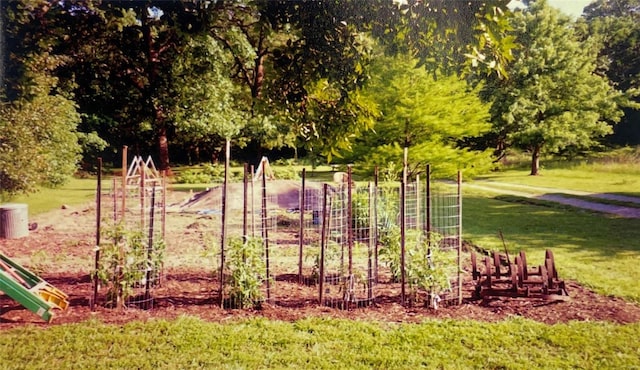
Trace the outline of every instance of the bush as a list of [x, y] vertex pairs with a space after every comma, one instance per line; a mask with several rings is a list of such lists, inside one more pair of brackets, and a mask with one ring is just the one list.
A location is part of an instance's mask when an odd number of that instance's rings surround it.
[[292, 165], [288, 166], [273, 166], [272, 168], [274, 175], [276, 179], [289, 180], [296, 180], [300, 179], [300, 175], [297, 169]]
[[180, 184], [206, 184], [212, 182], [212, 177], [204, 172], [195, 170], [187, 170], [180, 173], [176, 178], [176, 182]]

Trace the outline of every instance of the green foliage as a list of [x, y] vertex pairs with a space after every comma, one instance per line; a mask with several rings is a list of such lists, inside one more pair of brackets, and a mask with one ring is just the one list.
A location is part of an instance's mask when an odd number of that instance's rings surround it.
[[391, 224], [379, 229], [378, 240], [380, 245], [379, 254], [380, 261], [386, 265], [390, 269], [392, 276], [392, 280], [399, 283], [402, 271], [401, 268], [401, 230], [399, 225], [395, 224]]
[[358, 229], [365, 229], [369, 228], [370, 224], [370, 209], [371, 201], [370, 194], [367, 188], [355, 188], [352, 192], [352, 224], [353, 228]]
[[[408, 244], [405, 268], [410, 293], [415, 301], [419, 301], [419, 294], [421, 290], [427, 292], [429, 299], [451, 290], [450, 275], [455, 269], [457, 261], [457, 251], [445, 251], [440, 246], [441, 237], [438, 233], [433, 233], [427, 237], [420, 235], [414, 236], [415, 240], [408, 237]], [[425, 305], [431, 304], [431, 300], [426, 300]]]
[[[158, 145], [161, 169], [169, 166], [169, 152], [185, 151], [186, 157], [217, 156], [224, 138], [234, 138], [234, 146], [243, 147], [252, 141], [257, 148], [303, 147], [317, 157], [330, 160], [348, 151], [355, 137], [370, 129], [378, 115], [374, 102], [361, 90], [371, 76], [369, 67], [377, 40], [384, 40], [390, 52], [401, 50], [417, 56], [420, 64], [432, 71], [448, 73], [461, 71], [466, 60], [502, 74], [503, 61], [509, 59], [512, 42], [504, 34], [508, 12], [506, 0], [475, 2], [401, 2], [375, 1], [365, 7], [354, 1], [332, 2], [206, 2], [195, 5], [187, 1], [161, 1], [135, 2], [120, 0], [83, 2], [81, 6], [69, 1], [56, 2], [19, 0], [6, 3], [8, 38], [8, 95], [11, 99], [28, 89], [26, 60], [31, 57], [45, 57], [51, 61], [40, 70], [59, 78], [54, 91], [75, 101], [84, 118], [79, 131], [109, 139], [111, 147], [105, 154], [112, 154], [122, 145], [135, 144], [138, 151], [145, 152]], [[92, 162], [95, 148], [91, 148], [84, 162]]]
[[208, 174], [202, 171], [196, 170], [186, 170], [180, 172], [180, 174], [176, 176], [176, 182], [180, 184], [207, 184], [212, 182], [212, 177]]
[[[640, 65], [636, 62], [640, 56], [640, 24], [638, 20], [638, 10], [640, 6], [640, 0], [619, 0], [615, 2], [603, 0], [597, 0], [588, 5], [585, 9], [585, 19], [588, 29], [583, 36], [596, 38], [601, 44], [599, 63], [602, 71], [623, 91], [636, 88], [636, 94], [640, 88]], [[636, 103], [640, 97], [636, 96]]]
[[[419, 301], [419, 291], [424, 291], [430, 296], [438, 295], [450, 289], [449, 274], [456, 269], [456, 255], [441, 249], [439, 243], [441, 237], [435, 233], [426, 238], [421, 233], [414, 230], [408, 230], [406, 235], [405, 252], [405, 278], [409, 288], [409, 293], [414, 301]], [[401, 257], [400, 226], [396, 225], [391, 226], [380, 230], [379, 239], [381, 247], [379, 251], [380, 260], [391, 270], [393, 282], [399, 282], [401, 277]]]
[[149, 246], [148, 238], [143, 231], [127, 231], [122, 224], [118, 224], [113, 227], [104, 231], [103, 243], [99, 246], [101, 253], [98, 268], [94, 273], [101, 283], [108, 287], [107, 300], [107, 305], [114, 307], [123, 305], [131, 295], [135, 287], [143, 287], [148, 283], [147, 278], [150, 273], [152, 281], [156, 279], [163, 264], [165, 248], [164, 240], [155, 240], [153, 246]]
[[80, 151], [75, 130], [79, 119], [72, 101], [58, 95], [39, 95], [28, 101], [1, 104], [0, 109], [0, 191], [9, 195], [35, 191], [38, 185], [58, 186], [66, 182], [75, 171]]
[[381, 113], [372, 130], [359, 137], [349, 158], [365, 171], [372, 173], [375, 166], [395, 164], [394, 171], [399, 174], [402, 170], [404, 146], [409, 145], [409, 177], [424, 172], [427, 164], [432, 164], [435, 171], [432, 175], [436, 177], [452, 177], [462, 168], [470, 176], [487, 171], [492, 167], [491, 152], [474, 150], [459, 145], [465, 140], [481, 136], [490, 131], [489, 114], [489, 106], [481, 101], [478, 95], [479, 89], [470, 89], [466, 82], [454, 76], [450, 77], [440, 76], [436, 78], [423, 69], [416, 68], [416, 60], [403, 56], [392, 58], [379, 56], [372, 68], [374, 75], [370, 84], [364, 90], [378, 106]]
[[529, 151], [532, 155], [532, 175], [537, 174], [540, 155], [546, 153], [559, 153], [570, 149], [574, 151], [588, 149], [597, 145], [598, 139], [612, 132], [611, 124], [619, 121], [622, 113], [618, 104], [623, 100], [621, 94], [612, 88], [607, 79], [595, 73], [597, 56], [595, 45], [591, 40], [580, 42], [576, 36], [574, 23], [543, 1], [536, 1], [524, 13], [518, 13], [514, 20], [515, 34], [524, 47], [518, 51], [516, 60], [511, 66], [509, 79], [488, 87], [493, 100], [492, 112], [495, 130], [507, 144]]
[[388, 8], [382, 7], [378, 20], [373, 22], [373, 33], [390, 44], [390, 50], [405, 52], [418, 58], [420, 67], [424, 67], [431, 72], [449, 75], [467, 73], [482, 75], [494, 74], [501, 79], [508, 75], [507, 63], [513, 59], [512, 51], [516, 46], [514, 37], [506, 32], [510, 29], [508, 20], [511, 13], [508, 7], [510, 0], [470, 1], [457, 1], [437, 0], [426, 2], [397, 2], [387, 3]]
[[228, 295], [231, 307], [244, 308], [259, 308], [263, 299], [262, 286], [266, 279], [266, 267], [263, 256], [263, 242], [261, 238], [247, 237], [244, 241], [240, 238], [231, 239], [226, 250], [225, 263], [225, 271], [229, 276], [225, 282], [225, 290]]
[[172, 120], [176, 122], [177, 140], [193, 142], [197, 146], [211, 145], [211, 139], [219, 141], [213, 144], [221, 145], [225, 139], [231, 139], [238, 136], [248, 118], [246, 108], [241, 106], [242, 102], [240, 87], [233, 84], [227, 71], [231, 68], [232, 56], [223, 49], [223, 45], [211, 36], [207, 35], [193, 36], [187, 43], [177, 59], [173, 61], [171, 74], [177, 77], [172, 87], [174, 94], [174, 106], [172, 110]]
[[271, 166], [273, 172], [276, 179], [287, 180], [296, 180], [300, 179], [300, 172], [296, 166], [292, 165], [287, 165], [285, 166], [279, 165], [275, 166]]
[[[180, 171], [176, 177], [176, 182], [180, 184], [198, 184], [221, 183], [224, 181], [224, 177], [225, 169], [224, 165], [208, 163], [203, 163], [200, 168], [189, 169], [182, 171]], [[235, 181], [242, 180], [243, 176], [242, 171], [235, 171], [230, 168], [229, 175], [229, 181]]]
[[97, 160], [100, 155], [108, 146], [108, 142], [103, 139], [94, 131], [89, 133], [81, 132], [78, 133], [78, 140], [82, 153], [82, 169], [89, 171], [93, 171], [97, 170]]

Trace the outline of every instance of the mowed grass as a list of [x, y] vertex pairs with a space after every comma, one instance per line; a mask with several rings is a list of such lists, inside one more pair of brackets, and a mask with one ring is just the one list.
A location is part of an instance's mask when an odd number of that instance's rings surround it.
[[133, 322], [120, 326], [106, 325], [96, 321], [50, 327], [46, 329], [28, 327], [4, 331], [0, 337], [0, 366], [4, 369], [103, 369], [107, 368], [130, 369], [177, 369], [200, 368], [245, 369], [279, 368], [347, 369], [413, 369], [417, 368], [478, 369], [575, 369], [607, 369], [637, 368], [640, 364], [640, 343], [637, 339], [640, 324], [619, 325], [601, 322], [574, 322], [550, 326], [523, 319], [510, 319], [496, 324], [468, 321], [429, 321], [419, 324], [399, 324], [314, 318], [288, 322], [253, 319], [222, 324], [205, 322], [191, 317], [183, 317], [174, 321], [154, 320], [145, 323]]
[[47, 212], [65, 205], [74, 205], [92, 202], [95, 202], [97, 183], [96, 178], [71, 178], [68, 183], [58, 188], [39, 188], [37, 192], [17, 196], [9, 201], [12, 203], [20, 203], [27, 204], [29, 213], [31, 215]]
[[479, 179], [508, 183], [512, 183], [532, 186], [576, 190], [597, 193], [609, 193], [640, 197], [640, 162], [632, 162], [598, 161], [591, 163], [584, 161], [579, 162], [559, 163], [552, 163], [541, 170], [541, 176], [529, 176], [530, 170], [519, 167], [508, 169], [480, 177]]

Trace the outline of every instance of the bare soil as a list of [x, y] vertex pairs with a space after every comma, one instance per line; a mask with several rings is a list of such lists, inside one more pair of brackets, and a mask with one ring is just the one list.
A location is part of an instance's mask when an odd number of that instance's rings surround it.
[[[92, 306], [93, 286], [90, 275], [94, 260], [96, 214], [94, 205], [67, 207], [62, 206], [58, 209], [29, 219], [39, 225], [27, 237], [11, 240], [0, 239], [0, 252], [27, 266], [48, 282], [69, 295], [70, 307], [64, 311], [57, 311], [53, 324], [75, 323], [95, 318], [103, 322], [119, 324], [135, 320], [171, 319], [184, 315], [193, 315], [208, 321], [223, 322], [230, 320], [256, 316], [288, 321], [314, 316], [395, 322], [418, 322], [429, 319], [468, 319], [493, 322], [516, 316], [550, 324], [566, 322], [574, 320], [605, 321], [627, 323], [640, 321], [640, 306], [618, 298], [601, 296], [573, 281], [566, 281], [570, 299], [566, 301], [555, 301], [538, 298], [517, 298], [503, 297], [483, 299], [472, 299], [475, 283], [468, 272], [464, 274], [462, 305], [443, 305], [436, 310], [420, 306], [407, 307], [400, 304], [400, 292], [397, 286], [383, 282], [377, 286], [377, 299], [373, 304], [365, 307], [346, 309], [333, 308], [318, 304], [317, 286], [304, 286], [296, 283], [296, 267], [292, 266], [291, 273], [278, 274], [272, 299], [260, 309], [243, 310], [221, 308], [218, 295], [218, 284], [205, 260], [197, 261], [205, 236], [206, 215], [180, 212], [168, 213], [166, 228], [167, 253], [173, 261], [164, 268], [162, 285], [155, 290], [153, 308], [145, 310], [135, 308], [121, 309], [106, 308], [99, 304]], [[0, 293], [0, 330], [31, 324], [41, 326], [49, 325], [5, 295]], [[184, 193], [170, 193], [168, 204], [185, 205], [195, 198], [186, 199]], [[287, 186], [278, 186], [286, 202], [296, 197], [291, 193], [298, 190]], [[278, 236], [278, 238], [295, 240], [294, 234]], [[184, 259], [186, 255], [195, 256], [196, 263]]]

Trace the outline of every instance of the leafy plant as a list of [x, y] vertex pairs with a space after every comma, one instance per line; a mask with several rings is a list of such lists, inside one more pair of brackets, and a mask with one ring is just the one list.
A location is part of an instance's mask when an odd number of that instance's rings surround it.
[[400, 281], [401, 273], [401, 239], [400, 241], [401, 233], [400, 226], [396, 224], [387, 224], [379, 230], [378, 240], [381, 246], [379, 250], [379, 255], [380, 261], [386, 265], [390, 269], [392, 277], [392, 281], [396, 282]]
[[163, 240], [156, 240], [150, 249], [148, 239], [142, 230], [127, 231], [120, 222], [112, 228], [105, 230], [105, 242], [100, 245], [101, 256], [97, 269], [94, 273], [101, 283], [108, 286], [107, 305], [112, 306], [122, 306], [133, 293], [134, 288], [147, 285], [147, 279], [155, 280], [164, 260], [165, 244]]
[[[445, 251], [441, 249], [439, 245], [442, 238], [439, 234], [432, 233], [426, 238], [420, 234], [415, 243], [411, 243], [413, 247], [407, 248], [407, 254], [405, 266], [406, 275], [411, 297], [412, 295], [414, 301], [418, 301], [418, 295], [420, 290], [426, 291], [429, 298], [435, 297], [450, 289], [449, 272], [456, 266], [455, 253]], [[428, 303], [432, 300], [428, 300], [424, 303]]]
[[296, 180], [300, 179], [300, 175], [298, 171], [295, 166], [291, 165], [284, 166], [272, 166], [273, 171], [274, 175], [277, 179], [286, 180]]
[[224, 181], [224, 175], [225, 169], [223, 165], [209, 163], [205, 163], [203, 166], [202, 173], [210, 177], [211, 181], [216, 182], [220, 182]]
[[265, 262], [262, 256], [262, 238], [248, 237], [244, 241], [240, 238], [231, 239], [228, 244], [225, 269], [229, 276], [226, 282], [227, 292], [231, 306], [241, 308], [258, 308], [263, 299], [262, 286], [266, 279], [266, 269]]
[[206, 184], [212, 182], [212, 177], [208, 174], [204, 172], [195, 170], [187, 170], [180, 173], [176, 178], [176, 183], [187, 184]]
[[369, 194], [368, 189], [363, 189], [360, 191], [354, 191], [352, 195], [352, 225], [356, 230], [361, 229], [366, 229], [370, 227], [370, 204], [371, 200]]

